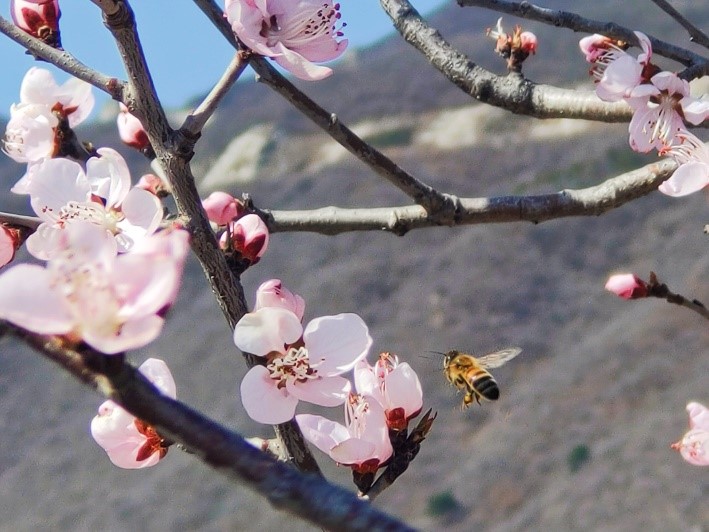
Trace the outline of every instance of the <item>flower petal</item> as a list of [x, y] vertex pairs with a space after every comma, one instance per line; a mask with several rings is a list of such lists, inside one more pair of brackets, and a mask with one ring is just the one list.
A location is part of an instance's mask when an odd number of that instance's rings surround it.
[[709, 165], [701, 162], [696, 162], [692, 161], [684, 164], [679, 167], [670, 178], [659, 185], [658, 190], [664, 194], [675, 197], [685, 196], [698, 191], [709, 185]]
[[318, 415], [304, 414], [295, 416], [295, 419], [299, 426], [305, 438], [323, 452], [328, 454], [333, 447], [352, 437], [346, 427], [338, 423]]
[[363, 320], [356, 314], [347, 313], [333, 316], [326, 316], [314, 319], [307, 326], [303, 335], [304, 341], [309, 354], [311, 366], [317, 370], [320, 376], [329, 376], [338, 375], [352, 369], [358, 361], [365, 357], [372, 343], [367, 327]]
[[278, 389], [274, 380], [270, 378], [268, 370], [262, 366], [255, 366], [245, 375], [241, 383], [240, 390], [242, 403], [248, 415], [257, 422], [267, 424], [278, 424], [286, 422], [293, 418], [298, 399], [290, 394], [284, 389]]
[[330, 407], [342, 405], [350, 393], [351, 385], [347, 379], [338, 376], [328, 377], [308, 380], [304, 382], [295, 382], [287, 381], [286, 388], [289, 393], [301, 400], [320, 405]]
[[302, 336], [302, 326], [297, 316], [288, 310], [271, 307], [266, 307], [243, 316], [236, 326], [234, 332], [234, 342], [241, 351], [260, 356], [264, 356], [270, 352], [275, 351], [283, 353], [285, 345], [295, 343]]

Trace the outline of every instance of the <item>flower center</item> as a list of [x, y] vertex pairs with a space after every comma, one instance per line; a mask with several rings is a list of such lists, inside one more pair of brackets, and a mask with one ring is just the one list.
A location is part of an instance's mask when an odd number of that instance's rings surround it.
[[112, 209], [108, 210], [100, 203], [91, 201], [87, 202], [82, 202], [70, 201], [60, 209], [59, 216], [59, 223], [81, 220], [90, 222], [106, 229], [115, 235], [120, 232], [116, 224], [124, 217], [121, 212]]
[[291, 14], [285, 15], [272, 15], [268, 21], [263, 21], [260, 35], [267, 39], [267, 44], [270, 48], [279, 42], [283, 43], [291, 49], [306, 45], [313, 41], [323, 37], [328, 38], [343, 37], [342, 29], [347, 25], [343, 22], [338, 28], [337, 24], [341, 16], [339, 3], [332, 5], [328, 2], [324, 2], [320, 7], [315, 10], [308, 6], [303, 7]]
[[364, 432], [366, 425], [366, 415], [369, 409], [369, 406], [362, 395], [351, 393], [349, 396], [345, 412], [346, 424], [353, 437], [360, 437]]
[[270, 373], [270, 378], [276, 381], [279, 389], [285, 387], [286, 382], [305, 382], [309, 380], [318, 378], [317, 371], [310, 367], [308, 353], [307, 349], [303, 346], [299, 347], [290, 347], [285, 354], [277, 353], [273, 353], [273, 358], [269, 355], [270, 360], [266, 366]]

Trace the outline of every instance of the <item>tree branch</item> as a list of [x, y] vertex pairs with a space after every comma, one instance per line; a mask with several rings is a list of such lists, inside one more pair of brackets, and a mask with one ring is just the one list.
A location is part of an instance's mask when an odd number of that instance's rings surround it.
[[[249, 62], [259, 76], [259, 80], [280, 94], [303, 114], [332, 137], [337, 142], [376, 173], [386, 179], [434, 216], [441, 212], [452, 213], [455, 208], [455, 199], [448, 195], [440, 193], [430, 186], [420, 181], [404, 170], [378, 150], [364, 141], [338, 119], [336, 114], [327, 111], [294, 86], [261, 56], [252, 55]], [[193, 0], [236, 49], [245, 49], [235, 40], [228, 23], [224, 18], [222, 10], [218, 8], [213, 0]]]
[[[520, 2], [514, 2], [507, 0], [456, 0], [461, 7], [480, 7], [555, 26], [568, 28], [576, 32], [598, 33], [632, 43], [638, 43], [632, 29], [610, 22], [604, 22], [584, 18], [574, 13], [540, 7], [526, 1]], [[652, 44], [653, 52], [690, 67], [702, 64], [707, 69], [707, 60], [701, 56], [690, 51], [673, 45], [648, 35]]]
[[[156, 155], [170, 181], [172, 192], [182, 220], [191, 234], [191, 247], [200, 262], [220, 307], [226, 318], [231, 330], [248, 309], [240, 279], [229, 267], [225, 257], [219, 247], [203, 208], [189, 162], [193, 155], [192, 149], [196, 140], [171, 129], [155, 91], [138, 36], [132, 10], [126, 0], [91, 0], [104, 9], [104, 20], [117, 42], [129, 79], [130, 102], [125, 102], [141, 121], [147, 133]], [[292, 423], [275, 427], [276, 433], [290, 453], [294, 464], [303, 471], [320, 473], [317, 463], [308, 449], [296, 424]], [[258, 358], [245, 353], [247, 365], [251, 367], [262, 361]]]
[[183, 134], [189, 137], [198, 138], [206, 123], [215, 111], [218, 105], [229, 90], [238, 79], [248, 64], [248, 59], [244, 52], [236, 52], [233, 58], [221, 78], [202, 102], [193, 112], [188, 115], [180, 129]]
[[676, 170], [678, 164], [669, 158], [610, 179], [596, 186], [577, 190], [567, 189], [556, 193], [528, 196], [508, 196], [484, 198], [461, 198], [454, 216], [439, 223], [417, 205], [364, 209], [349, 209], [330, 207], [306, 211], [278, 211], [262, 210], [261, 214], [272, 232], [313, 232], [330, 235], [354, 231], [388, 231], [401, 236], [411, 230], [440, 225], [455, 226], [464, 225], [526, 221], [537, 223], [558, 218], [577, 216], [597, 216], [652, 192]]
[[695, 312], [709, 321], [709, 309], [696, 299], [689, 299], [677, 293], [671, 292], [665, 283], [660, 283], [655, 273], [651, 271], [647, 287], [648, 292], [646, 297], [654, 297], [664, 299], [668, 302], [674, 304], [687, 308]]
[[685, 28], [690, 36], [692, 41], [706, 48], [709, 48], [709, 37], [687, 19], [668, 2], [665, 0], [652, 0], [655, 4], [677, 21], [681, 25]]
[[126, 86], [125, 82], [101, 73], [82, 63], [69, 53], [62, 50], [58, 50], [44, 43], [21, 30], [9, 21], [0, 16], [0, 32], [23, 47], [33, 56], [45, 60], [71, 75], [80, 79], [105, 92], [115, 100], [122, 101]]
[[164, 396], [137, 370], [124, 362], [121, 355], [107, 356], [87, 348], [80, 351], [68, 348], [59, 338], [36, 335], [6, 322], [0, 321], [0, 335], [9, 334], [19, 338], [62, 367], [83, 383], [122, 406], [132, 414], [154, 427], [160, 435], [180, 444], [216, 470], [249, 487], [267, 498], [274, 507], [291, 513], [322, 527], [338, 530], [379, 530], [408, 531], [412, 528], [358, 499], [355, 495], [312, 474], [303, 474], [250, 445], [239, 435], [226, 429], [183, 403]]
[[499, 76], [477, 65], [453, 47], [434, 29], [425, 22], [407, 0], [379, 0], [382, 6], [392, 20], [396, 28], [406, 41], [422, 53], [428, 61], [464, 92], [484, 103], [505, 109], [514, 113], [542, 118], [573, 118], [609, 122], [628, 122], [633, 114], [630, 108], [625, 102], [610, 103], [601, 101], [592, 91], [582, 92], [533, 83], [517, 73], [511, 73], [506, 76]]

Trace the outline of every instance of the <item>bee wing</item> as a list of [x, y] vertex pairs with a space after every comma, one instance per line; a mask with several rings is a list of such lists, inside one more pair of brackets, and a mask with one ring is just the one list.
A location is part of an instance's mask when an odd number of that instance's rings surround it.
[[499, 367], [518, 355], [523, 349], [517, 347], [513, 348], [509, 348], [488, 354], [476, 359], [479, 365], [486, 369], [491, 369]]

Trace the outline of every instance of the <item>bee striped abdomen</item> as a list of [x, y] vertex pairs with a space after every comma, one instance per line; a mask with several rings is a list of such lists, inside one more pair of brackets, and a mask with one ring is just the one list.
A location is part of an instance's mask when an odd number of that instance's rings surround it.
[[484, 398], [490, 400], [495, 400], [499, 399], [500, 393], [498, 385], [494, 378], [489, 373], [485, 373], [478, 378], [474, 379], [472, 384], [475, 390]]

